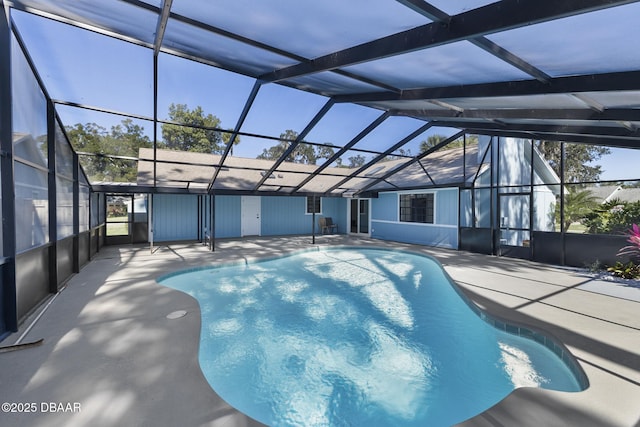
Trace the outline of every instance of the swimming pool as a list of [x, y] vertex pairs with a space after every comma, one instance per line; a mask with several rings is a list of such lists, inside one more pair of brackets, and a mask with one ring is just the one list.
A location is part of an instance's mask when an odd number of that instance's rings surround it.
[[406, 252], [375, 249], [338, 248], [303, 252], [282, 258], [252, 263], [184, 272], [160, 278], [161, 284], [186, 292], [200, 301], [202, 324], [199, 358], [202, 370], [213, 389], [230, 404], [253, 418], [272, 426], [360, 425], [375, 426], [448, 426], [462, 421], [488, 409], [518, 387], [529, 386], [564, 391], [581, 391], [586, 385], [586, 379], [570, 355], [561, 346], [537, 332], [505, 324], [486, 315], [465, 300], [434, 259]]

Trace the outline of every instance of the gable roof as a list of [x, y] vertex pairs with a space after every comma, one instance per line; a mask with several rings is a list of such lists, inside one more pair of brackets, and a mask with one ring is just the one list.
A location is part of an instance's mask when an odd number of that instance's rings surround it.
[[617, 185], [603, 185], [599, 186], [591, 186], [587, 188], [599, 203], [605, 203], [614, 200], [620, 200], [624, 202], [635, 202], [640, 201], [640, 188], [628, 188]]
[[[254, 193], [255, 184], [265, 176], [276, 161], [229, 156], [222, 168], [219, 167], [222, 156], [218, 155], [168, 150], [156, 150], [156, 182], [163, 187], [196, 192], [205, 191], [216, 168], [220, 170], [213, 190], [218, 194]], [[313, 177], [309, 182], [298, 188], [306, 177], [314, 174], [318, 166], [298, 163], [284, 162], [267, 179], [262, 192], [270, 192], [278, 194], [321, 194], [343, 181], [344, 183], [326, 195], [340, 196], [348, 195], [370, 184], [386, 174], [407, 164], [412, 158], [401, 158], [379, 162], [365, 169], [360, 178], [349, 178], [355, 168], [343, 167], [329, 167]], [[421, 161], [406, 167], [386, 180], [377, 183], [371, 187], [370, 191], [385, 191], [407, 188], [455, 185], [462, 185], [476, 174], [479, 165], [476, 146], [467, 147], [466, 157], [461, 148], [443, 150], [432, 153]], [[153, 149], [141, 148], [139, 153], [137, 185], [145, 187], [153, 186], [154, 160]], [[466, 173], [462, 169], [463, 160], [466, 165]]]

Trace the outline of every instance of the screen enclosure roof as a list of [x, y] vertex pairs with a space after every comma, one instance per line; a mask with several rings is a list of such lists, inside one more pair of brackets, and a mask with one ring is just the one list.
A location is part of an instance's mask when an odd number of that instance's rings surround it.
[[[476, 0], [327, 0], [320, 2], [293, 0], [254, 1], [246, 0], [147, 0], [6, 0], [18, 38], [29, 53], [65, 126], [82, 121], [77, 117], [125, 117], [144, 124], [153, 142], [161, 139], [162, 126], [173, 123], [166, 110], [173, 104], [200, 105], [220, 119], [221, 146], [209, 156], [141, 149], [132, 161], [138, 162], [138, 187], [192, 192], [356, 195], [374, 191], [453, 183], [451, 177], [473, 175], [465, 163], [438, 183], [438, 161], [427, 161], [449, 142], [474, 134], [640, 148], [640, 32], [636, 31], [640, 8], [638, 1]], [[426, 147], [420, 144], [435, 134], [437, 144]], [[73, 72], [96, 76], [87, 83]], [[397, 173], [413, 177], [412, 181], [391, 178]], [[92, 182], [95, 188], [108, 189], [109, 185]], [[268, 151], [278, 144], [281, 151]]]

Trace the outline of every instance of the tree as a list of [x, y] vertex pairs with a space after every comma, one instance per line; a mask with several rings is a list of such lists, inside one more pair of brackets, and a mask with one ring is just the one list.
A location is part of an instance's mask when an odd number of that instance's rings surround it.
[[[66, 127], [66, 132], [72, 146], [76, 152], [83, 152], [101, 155], [104, 154], [103, 141], [107, 134], [106, 129], [94, 123], [89, 123], [83, 124], [79, 123], [75, 125]], [[108, 163], [108, 159], [101, 156], [81, 156], [80, 161], [83, 168], [88, 177], [92, 181], [99, 181], [103, 180], [103, 175], [101, 171], [105, 170]]]
[[[287, 130], [280, 135], [280, 139], [277, 144], [267, 149], [263, 149], [263, 152], [257, 156], [258, 159], [275, 160], [281, 158], [289, 147], [292, 142], [296, 139], [298, 135], [295, 131], [291, 130]], [[294, 162], [297, 153], [293, 152], [284, 160], [290, 162]], [[298, 150], [298, 147], [294, 150], [294, 151]]]
[[[605, 155], [610, 154], [610, 149], [606, 147], [582, 144], [565, 144], [565, 160], [564, 164], [565, 176], [565, 182], [569, 183], [592, 182], [598, 181], [602, 171], [601, 165], [589, 165]], [[561, 143], [552, 141], [540, 141], [535, 145], [559, 177], [560, 175], [561, 153]]]
[[110, 132], [105, 128], [94, 123], [78, 124], [66, 128], [67, 135], [75, 151], [92, 155], [81, 156], [81, 164], [91, 181], [130, 182], [135, 182], [137, 177], [137, 165], [135, 160], [123, 159], [109, 156], [138, 157], [139, 148], [151, 148], [152, 144], [148, 136], [144, 135], [144, 128], [136, 124], [130, 119], [124, 119], [120, 124], [112, 126]]
[[[596, 197], [588, 190], [581, 190], [572, 185], [564, 194], [564, 219], [563, 230], [567, 231], [572, 223], [584, 220], [598, 205]], [[560, 203], [556, 203], [556, 212], [557, 218], [560, 218]]]
[[590, 233], [619, 234], [623, 233], [630, 229], [635, 224], [640, 224], [640, 201], [631, 202], [623, 201], [618, 199], [614, 199], [597, 206], [586, 217], [584, 223]]
[[[327, 159], [334, 155], [334, 150], [328, 146], [315, 146], [307, 143], [301, 142], [294, 149], [283, 161], [289, 162], [315, 165], [319, 159], [323, 158]], [[298, 133], [289, 129], [280, 135], [280, 139], [277, 144], [267, 149], [263, 149], [263, 152], [257, 156], [258, 159], [277, 160], [281, 158], [291, 145], [298, 137]]]
[[79, 123], [72, 126], [67, 126], [65, 130], [75, 151], [95, 153], [99, 153], [102, 151], [100, 147], [101, 145], [101, 140], [106, 133], [106, 129], [94, 123], [89, 123], [83, 124]]
[[330, 146], [334, 145], [330, 143], [325, 143], [325, 145], [321, 146], [317, 146], [315, 147], [316, 155], [316, 159], [328, 159], [332, 157], [335, 153], [335, 150]]
[[408, 157], [412, 157], [410, 148], [406, 150], [401, 148], [396, 151], [396, 154], [393, 154], [385, 156], [384, 158], [379, 161], [383, 162], [404, 159]]
[[441, 142], [446, 139], [446, 137], [442, 135], [436, 134], [430, 136], [425, 140], [420, 143], [420, 152], [422, 153], [427, 151]]
[[[446, 136], [437, 134], [435, 134], [428, 137], [427, 140], [420, 142], [420, 152], [423, 153], [427, 151], [443, 141], [448, 138]], [[459, 138], [459, 139], [452, 141], [443, 147], [442, 146], [441, 150], [445, 150], [464, 147], [465, 142], [463, 138]], [[477, 145], [479, 140], [477, 135], [466, 135], [466, 146]]]
[[[169, 107], [169, 120], [179, 124], [162, 124], [162, 136], [163, 140], [158, 147], [176, 150], [196, 152], [212, 154], [222, 154], [230, 138], [230, 133], [220, 131], [221, 122], [219, 118], [211, 114], [205, 114], [202, 107], [198, 106], [191, 111], [185, 104], [171, 104]], [[234, 144], [239, 143], [239, 138], [235, 139]]]
[[357, 155], [348, 157], [349, 163], [348, 167], [351, 168], [358, 168], [364, 165], [366, 160], [366, 158], [362, 155]]
[[148, 136], [144, 135], [144, 128], [141, 126], [133, 123], [132, 119], [124, 119], [121, 123], [112, 127], [110, 137], [113, 149], [115, 150], [110, 153], [120, 155], [137, 157], [139, 153], [139, 148], [150, 148], [152, 145]]

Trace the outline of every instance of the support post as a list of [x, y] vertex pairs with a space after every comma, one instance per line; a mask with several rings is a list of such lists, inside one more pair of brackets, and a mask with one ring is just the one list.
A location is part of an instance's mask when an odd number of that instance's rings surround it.
[[0, 265], [2, 276], [0, 301], [2, 305], [0, 316], [0, 338], [6, 330], [16, 332], [18, 328], [16, 286], [15, 258], [16, 252], [14, 175], [13, 161], [12, 122], [11, 47], [11, 32], [9, 22], [9, 8], [0, 0], [0, 162], [1, 184], [2, 238], [2, 264]]
[[534, 206], [535, 200], [534, 196], [535, 164], [535, 154], [534, 141], [535, 140], [531, 139], [531, 157], [530, 184], [529, 211], [529, 259], [533, 261], [534, 249], [534, 241], [533, 237], [534, 225], [534, 213], [535, 211]]
[[210, 240], [209, 247], [210, 251], [215, 252], [215, 197], [214, 193], [209, 195], [210, 201]]
[[466, 132], [463, 136], [463, 177], [462, 186], [458, 186], [458, 207], [457, 230], [457, 245], [456, 249], [460, 250], [460, 245], [462, 237], [462, 231], [461, 233], [462, 224], [462, 213], [463, 215], [462, 206], [462, 192], [466, 187], [466, 159], [467, 143]]
[[72, 192], [73, 204], [73, 258], [73, 273], [79, 273], [80, 269], [79, 241], [80, 237], [80, 220], [79, 222], [80, 215], [80, 188], [79, 171], [80, 167], [79, 162], [79, 156], [74, 152], [72, 157], [73, 177], [73, 188]]
[[316, 195], [313, 195], [312, 198], [312, 244], [315, 244], [315, 233], [316, 213], [315, 209], [316, 203]]
[[566, 265], [566, 231], [564, 226], [565, 220], [565, 176], [565, 143], [561, 141], [560, 174], [560, 196], [560, 216], [561, 238], [561, 265]]
[[[56, 293], [58, 289], [57, 258], [57, 194], [56, 171], [56, 152], [55, 129], [55, 110], [52, 102], [48, 99], [47, 104], [47, 149], [48, 179], [48, 220], [49, 228], [48, 237], [49, 241], [48, 254], [48, 264], [49, 284], [48, 289], [50, 293]], [[74, 241], [72, 256], [73, 271], [75, 272], [75, 259], [76, 255], [75, 248], [75, 236]], [[73, 204], [73, 214], [75, 219], [75, 212], [76, 206]]]
[[202, 209], [203, 201], [201, 195], [196, 195], [197, 205], [197, 209], [196, 207], [197, 215], [197, 219], [196, 221], [197, 225], [197, 229], [196, 233], [198, 243], [202, 243], [206, 237], [205, 236], [206, 233], [204, 232], [205, 228], [203, 224], [204, 220], [202, 213]]
[[92, 240], [92, 236], [93, 232], [92, 228], [93, 220], [93, 212], [92, 205], [93, 193], [90, 186], [89, 188], [88, 205], [88, 228], [89, 234], [88, 239], [89, 237], [87, 258], [90, 262], [93, 259], [91, 251], [92, 245], [91, 246]]
[[156, 52], [153, 57], [153, 126], [153, 187], [155, 188], [157, 184], [157, 145], [158, 137], [157, 133], [158, 117], [158, 56]]
[[149, 233], [150, 249], [150, 253], [153, 254], [154, 250], [154, 234], [153, 219], [154, 193], [151, 193], [149, 199], [148, 197], [149, 202], [148, 211], [148, 225]]
[[496, 230], [495, 226], [496, 220], [495, 215], [497, 210], [499, 215], [499, 207], [493, 205], [498, 203], [497, 194], [494, 198], [494, 190], [498, 191], [497, 182], [494, 184], [494, 176], [499, 177], [499, 169], [500, 165], [499, 159], [500, 155], [499, 151], [500, 147], [498, 136], [497, 148], [494, 152], [494, 136], [492, 136], [490, 142], [490, 160], [491, 164], [490, 171], [490, 226], [492, 239], [491, 244], [491, 252], [495, 255], [501, 255], [497, 253], [496, 240], [500, 238], [496, 234]]

